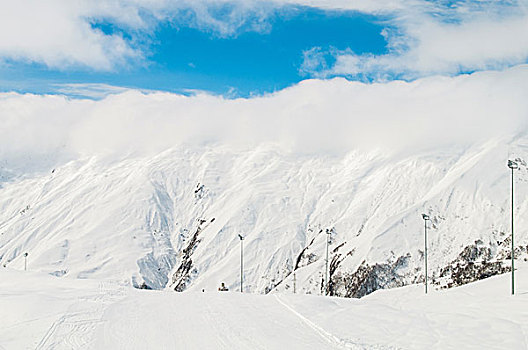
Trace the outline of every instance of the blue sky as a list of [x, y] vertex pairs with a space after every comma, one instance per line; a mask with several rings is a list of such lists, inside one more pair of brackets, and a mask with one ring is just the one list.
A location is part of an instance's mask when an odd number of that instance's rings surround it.
[[[273, 13], [267, 18], [268, 28], [261, 30], [246, 30], [234, 35], [225, 35], [191, 26], [163, 23], [157, 26], [150, 35], [142, 39], [141, 45], [146, 46], [146, 57], [142, 62], [130, 64], [111, 71], [103, 72], [83, 67], [49, 68], [45, 64], [11, 61], [0, 70], [3, 80], [1, 89], [5, 91], [12, 90], [38, 93], [53, 92], [59, 84], [98, 83], [136, 88], [177, 92], [188, 90], [203, 90], [215, 93], [242, 96], [276, 91], [296, 83], [311, 76], [300, 71], [303, 61], [303, 52], [313, 48], [345, 50], [350, 49], [359, 54], [381, 54], [385, 52], [387, 43], [381, 33], [384, 28], [381, 18], [352, 11], [327, 11], [305, 7], [290, 7]], [[125, 37], [129, 35], [125, 29], [102, 21], [91, 25], [109, 35], [117, 33]]]
[[364, 82], [385, 82], [397, 79], [410, 81], [432, 75], [452, 76], [483, 70], [500, 70], [528, 62], [528, 41], [526, 37], [528, 18], [528, 0], [512, 0], [500, 2], [485, 0], [434, 1], [430, 0], [354, 1], [301, 0], [249, 1], [235, 0], [151, 1], [121, 0], [96, 2], [52, 0], [44, 3], [33, 0], [28, 2], [3, 4], [0, 13], [0, 31], [11, 34], [0, 38], [0, 91], [48, 93], [84, 94], [83, 89], [95, 84], [104, 96], [105, 89], [111, 92], [117, 87], [185, 93], [191, 90], [201, 90], [230, 97], [259, 95], [283, 89], [307, 78], [325, 79], [339, 76]]

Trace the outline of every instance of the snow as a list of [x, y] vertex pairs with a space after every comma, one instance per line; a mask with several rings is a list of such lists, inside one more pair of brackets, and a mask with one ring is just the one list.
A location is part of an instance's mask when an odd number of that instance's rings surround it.
[[[527, 135], [516, 135], [476, 144], [407, 154], [353, 151], [343, 156], [302, 156], [285, 153], [270, 144], [244, 150], [221, 147], [177, 147], [152, 156], [129, 156], [119, 159], [96, 156], [80, 158], [43, 172], [2, 177], [0, 193], [0, 346], [5, 349], [136, 348], [317, 349], [338, 348], [365, 349], [526, 348], [528, 276], [525, 266], [519, 268], [517, 295], [509, 297], [509, 274], [499, 276], [453, 290], [435, 291], [424, 297], [420, 283], [423, 279], [423, 212], [430, 214], [429, 261], [431, 280], [467, 246], [479, 241], [495, 253], [507, 246], [510, 229], [510, 173], [506, 166], [507, 158], [526, 157]], [[331, 232], [330, 259], [341, 259], [338, 273], [351, 274], [363, 263], [392, 263], [401, 256], [410, 256], [399, 269], [409, 287], [386, 291], [378, 291], [360, 300], [320, 297], [324, 265], [326, 231]], [[516, 244], [519, 264], [526, 260], [528, 202], [527, 167], [523, 162], [516, 174]], [[240, 242], [237, 234], [244, 235], [244, 294], [239, 293]], [[174, 273], [188, 261], [190, 267], [181, 280], [173, 281]], [[306, 250], [295, 273], [297, 295], [293, 295], [293, 270], [301, 251]], [[215, 292], [221, 282], [225, 282], [231, 293]], [[184, 293], [174, 293], [175, 283], [184, 281]], [[139, 290], [131, 287], [147, 286], [157, 291]], [[24, 272], [24, 255], [27, 251], [28, 272]]]
[[[422, 212], [429, 213], [435, 226], [430, 229], [429, 263], [431, 276], [455, 259], [464, 247], [480, 240], [493, 248], [507, 237], [509, 230], [509, 173], [505, 164], [509, 152], [521, 149], [513, 155], [527, 158], [521, 147], [528, 139], [523, 135], [512, 138], [500, 138], [470, 147], [457, 147], [407, 155], [353, 151], [342, 157], [311, 156], [302, 157], [286, 154], [269, 145], [243, 151], [226, 147], [174, 148], [154, 156], [111, 159], [96, 156], [75, 160], [44, 173], [29, 174], [4, 180], [0, 189], [0, 265], [22, 270], [26, 251], [30, 270], [74, 278], [112, 279], [138, 286], [144, 284], [153, 289], [173, 288], [172, 276], [184, 260], [183, 250], [188, 248], [192, 262], [186, 287], [193, 290], [214, 289], [223, 281], [232, 289], [239, 289], [239, 233], [245, 236], [245, 291], [264, 293], [276, 288], [292, 291], [292, 271], [299, 255], [305, 247], [312, 258], [303, 262], [297, 271], [298, 291], [319, 294], [324, 268], [326, 230], [332, 230], [331, 259], [341, 254], [340, 270], [352, 274], [362, 262], [383, 263], [411, 254], [406, 272], [413, 276], [409, 282], [423, 278], [423, 231]], [[523, 166], [516, 176], [518, 230], [515, 241], [518, 246], [528, 245], [525, 217], [528, 211], [527, 169]], [[199, 227], [196, 246], [187, 247]]]
[[138, 290], [114, 281], [59, 278], [39, 273], [18, 271], [7, 268], [0, 269], [0, 349], [100, 349], [105, 348], [120, 349], [399, 349], [525, 349], [528, 345], [528, 314], [525, 307], [528, 300], [528, 264], [522, 264], [517, 272], [517, 294], [511, 297], [509, 287], [510, 275], [506, 274], [449, 290], [433, 291], [425, 295], [422, 286], [417, 285], [376, 292], [362, 299], [348, 299], [310, 295], [273, 293], [266, 295], [216, 291], [175, 293], [167, 291]]

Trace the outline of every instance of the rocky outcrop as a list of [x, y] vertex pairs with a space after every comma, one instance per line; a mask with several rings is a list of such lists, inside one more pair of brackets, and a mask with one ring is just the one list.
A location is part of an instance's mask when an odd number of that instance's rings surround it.
[[[345, 255], [335, 252], [330, 264], [330, 272], [329, 295], [344, 297], [360, 298], [377, 290], [399, 287], [414, 283], [423, 283], [424, 279], [423, 270], [419, 268], [411, 268], [411, 254], [404, 255], [391, 262], [371, 264], [365, 261], [352, 273], [340, 268], [341, 263], [346, 257], [355, 253], [352, 251]], [[509, 248], [510, 238], [507, 238], [503, 241], [487, 245], [478, 239], [474, 244], [466, 246], [455, 259], [441, 269], [434, 271], [429, 271], [431, 284], [440, 288], [449, 288], [459, 286], [479, 280], [511, 271], [511, 252]], [[519, 246], [515, 248], [515, 260], [527, 260], [528, 246]]]
[[433, 281], [434, 284], [438, 285], [442, 288], [448, 288], [462, 285], [496, 275], [511, 271], [510, 266], [504, 266], [503, 254], [505, 250], [500, 250], [498, 254], [493, 254], [491, 247], [483, 246], [481, 241], [474, 242], [476, 243], [465, 247], [458, 257], [447, 266], [440, 270], [439, 278]]
[[396, 261], [371, 265], [364, 261], [354, 273], [340, 272], [335, 272], [331, 277], [331, 282], [329, 287], [330, 295], [346, 297], [360, 298], [375, 291], [375, 290], [399, 287], [406, 285], [412, 278], [407, 272], [408, 261], [411, 257], [409, 253], [408, 255], [399, 257]]
[[204, 219], [199, 219], [199, 223], [197, 229], [192, 235], [187, 245], [183, 250], [181, 259], [178, 267], [172, 277], [172, 283], [171, 287], [176, 291], [181, 292], [185, 290], [190, 282], [193, 274], [197, 274], [198, 271], [193, 267], [192, 255], [195, 250], [200, 242], [199, 235], [207, 225], [215, 220], [215, 217], [208, 222]]

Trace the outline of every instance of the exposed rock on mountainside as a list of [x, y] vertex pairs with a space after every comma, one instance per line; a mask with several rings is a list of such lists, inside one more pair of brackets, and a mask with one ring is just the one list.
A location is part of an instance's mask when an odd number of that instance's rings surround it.
[[356, 271], [352, 273], [339, 271], [332, 274], [331, 281], [329, 285], [329, 294], [337, 296], [359, 298], [375, 291], [375, 290], [399, 287], [413, 282], [417, 278], [405, 270], [408, 266], [409, 255], [400, 257], [395, 261], [391, 263], [377, 263], [371, 266], [364, 260]]
[[[182, 251], [182, 253], [179, 266], [172, 276], [171, 287], [176, 291], [180, 292], [186, 289], [188, 284], [192, 280], [192, 276], [198, 274], [198, 270], [193, 267], [192, 255], [197, 247], [201, 240], [198, 238], [203, 229], [207, 226], [207, 220], [203, 219], [199, 219], [198, 226], [188, 242], [186, 247]], [[214, 218], [209, 222], [214, 222]]]
[[[448, 288], [462, 285], [496, 275], [511, 271], [511, 250], [507, 243], [511, 244], [511, 236], [499, 244], [490, 246], [485, 246], [482, 241], [475, 241], [475, 244], [465, 247], [458, 257], [445, 267], [440, 270], [439, 277], [434, 283], [444, 288]], [[515, 256], [516, 260], [526, 259], [526, 247], [516, 248]]]

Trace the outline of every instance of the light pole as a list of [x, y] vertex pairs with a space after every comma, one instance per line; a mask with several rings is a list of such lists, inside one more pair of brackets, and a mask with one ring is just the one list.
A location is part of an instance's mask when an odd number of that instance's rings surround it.
[[27, 271], [27, 259], [28, 253], [26, 253], [28, 252], [24, 253], [24, 260], [25, 258], [24, 263], [24, 271]]
[[295, 295], [296, 291], [296, 274], [294, 269], [293, 276], [293, 292]]
[[424, 253], [425, 261], [425, 292], [427, 295], [428, 289], [428, 277], [427, 258], [427, 221], [431, 220], [430, 219], [429, 215], [425, 214], [422, 214], [422, 219], [423, 217], [424, 223], [425, 245]]
[[328, 269], [329, 253], [329, 249], [330, 237], [331, 231], [329, 230], [326, 231], [327, 236], [326, 245], [326, 254], [325, 273], [325, 295], [328, 295], [329, 291], [329, 282], [328, 275], [329, 271]]
[[241, 245], [240, 246], [240, 287], [240, 292], [243, 293], [243, 243], [244, 237], [240, 234], [238, 234], [238, 236], [240, 240]]
[[511, 270], [512, 275], [511, 276], [511, 284], [512, 282], [511, 290], [511, 294], [514, 295], [514, 171], [520, 167], [516, 161], [508, 160], [508, 166], [511, 170], [511, 234], [512, 232], [511, 239], [511, 261], [512, 265]]

